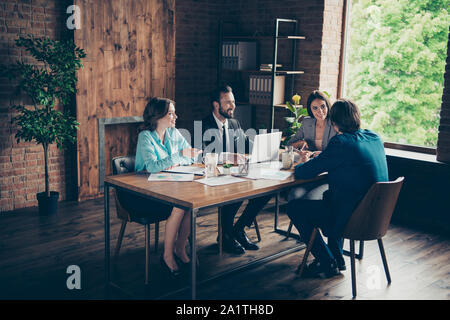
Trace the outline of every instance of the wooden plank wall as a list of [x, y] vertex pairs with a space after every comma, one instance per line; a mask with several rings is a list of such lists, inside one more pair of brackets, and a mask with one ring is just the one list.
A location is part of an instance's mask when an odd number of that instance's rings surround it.
[[[175, 54], [175, 0], [73, 0], [81, 9], [81, 29], [75, 31], [75, 40], [77, 45], [86, 51], [87, 56], [84, 60], [84, 68], [78, 72], [77, 118], [80, 123], [77, 148], [78, 166], [78, 201], [100, 196], [99, 187], [98, 118], [141, 116], [148, 98], [154, 96], [166, 97], [174, 99]], [[107, 176], [111, 171], [110, 159], [129, 149], [128, 143], [136, 138], [128, 136], [136, 130], [123, 130], [124, 126], [118, 125], [105, 129], [105, 172]]]

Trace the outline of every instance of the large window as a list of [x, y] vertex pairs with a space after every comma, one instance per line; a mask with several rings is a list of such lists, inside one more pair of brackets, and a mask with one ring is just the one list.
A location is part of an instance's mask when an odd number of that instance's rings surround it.
[[450, 0], [352, 0], [351, 2], [347, 35], [346, 60], [344, 83], [344, 97], [352, 98], [361, 109], [363, 126], [380, 134], [384, 141], [405, 144], [436, 147], [439, 123], [439, 114], [441, 106], [450, 17], [449, 12]]

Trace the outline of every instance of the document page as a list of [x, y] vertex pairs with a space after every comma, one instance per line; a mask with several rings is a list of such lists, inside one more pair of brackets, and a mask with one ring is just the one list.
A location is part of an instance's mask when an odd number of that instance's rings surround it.
[[162, 172], [160, 173], [153, 173], [148, 177], [148, 181], [193, 181], [194, 179], [194, 174], [184, 174], [168, 173]]
[[204, 168], [196, 166], [177, 166], [171, 169], [163, 170], [163, 172], [182, 173], [191, 173], [197, 175], [203, 175], [204, 173]]
[[250, 169], [249, 173], [246, 177], [246, 178], [253, 179], [259, 179], [278, 180], [284, 180], [288, 178], [292, 175], [292, 172], [286, 171], [277, 170], [277, 169], [256, 168], [254, 169]]
[[240, 182], [247, 181], [244, 179], [235, 177], [227, 175], [228, 176], [223, 176], [217, 177], [198, 179], [194, 181], [201, 183], [202, 183], [209, 186], [218, 186], [223, 185]]

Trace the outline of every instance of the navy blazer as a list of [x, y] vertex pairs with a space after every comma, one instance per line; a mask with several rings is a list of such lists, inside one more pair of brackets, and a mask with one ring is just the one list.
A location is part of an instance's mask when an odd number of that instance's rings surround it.
[[333, 220], [324, 232], [329, 236], [336, 237], [340, 237], [353, 211], [372, 185], [376, 182], [388, 181], [388, 172], [386, 158], [383, 144], [379, 136], [375, 133], [368, 130], [359, 130], [354, 133], [345, 133], [334, 136], [330, 141], [327, 148], [316, 157], [304, 163], [297, 165], [295, 169], [295, 177], [299, 179], [307, 179], [312, 178], [323, 172], [328, 172], [329, 193], [325, 195], [329, 202]]
[[[315, 131], [316, 123], [316, 119], [313, 117], [305, 117], [302, 122], [302, 124], [295, 135], [289, 140], [288, 144], [290, 145], [295, 142], [300, 140], [304, 140], [308, 143], [309, 151], [316, 151], [315, 138], [316, 129]], [[327, 118], [325, 124], [324, 132], [322, 140], [322, 151], [326, 149], [330, 139], [336, 135], [336, 132], [333, 127], [329, 118]]]
[[[219, 127], [218, 129], [217, 123], [212, 113], [211, 113], [202, 120], [202, 149], [208, 152], [215, 152], [219, 153], [223, 150], [222, 141], [220, 138]], [[249, 137], [246, 135], [240, 125], [239, 121], [235, 119], [228, 119], [228, 135], [233, 141], [233, 152], [244, 153], [249, 153], [250, 145]], [[213, 149], [211, 144], [215, 141], [214, 145], [219, 148], [220, 151], [216, 150], [208, 150]]]

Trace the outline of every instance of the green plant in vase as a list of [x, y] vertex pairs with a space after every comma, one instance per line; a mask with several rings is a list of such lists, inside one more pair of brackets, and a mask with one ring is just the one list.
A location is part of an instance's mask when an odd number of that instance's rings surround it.
[[286, 101], [286, 107], [293, 115], [285, 118], [286, 122], [290, 125], [284, 130], [283, 134], [285, 138], [282, 142], [282, 146], [287, 145], [292, 136], [296, 134], [299, 128], [301, 127], [303, 118], [307, 115], [307, 110], [302, 105], [298, 105], [299, 100], [298, 98], [296, 106], [290, 103], [292, 102]]
[[231, 169], [233, 165], [230, 163], [226, 163], [224, 164], [223, 165], [223, 174], [228, 175], [232, 174], [231, 173]]
[[[40, 213], [44, 214], [48, 207], [41, 209], [41, 203], [48, 203], [51, 196], [48, 171], [48, 156], [49, 146], [54, 143], [61, 149], [76, 142], [76, 133], [79, 124], [73, 116], [68, 112], [58, 110], [54, 107], [59, 105], [64, 108], [68, 106], [76, 91], [77, 78], [76, 73], [82, 66], [81, 59], [86, 56], [83, 50], [77, 47], [72, 40], [59, 41], [48, 38], [36, 38], [29, 36], [16, 39], [16, 46], [24, 48], [38, 63], [30, 64], [20, 60], [10, 66], [4, 66], [2, 73], [6, 74], [9, 78], [18, 80], [17, 90], [23, 92], [31, 99], [31, 105], [14, 105], [10, 106], [18, 112], [13, 120], [18, 126], [15, 136], [18, 144], [20, 140], [35, 142], [42, 145], [44, 152], [45, 192], [37, 194], [40, 208]], [[56, 197], [57, 202], [57, 192], [52, 192]], [[57, 205], [53, 205], [54, 211]]]

